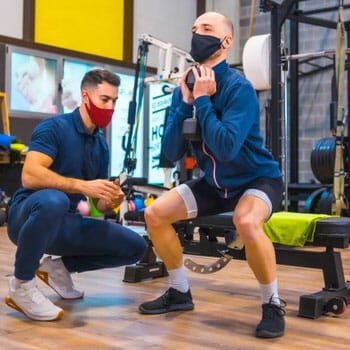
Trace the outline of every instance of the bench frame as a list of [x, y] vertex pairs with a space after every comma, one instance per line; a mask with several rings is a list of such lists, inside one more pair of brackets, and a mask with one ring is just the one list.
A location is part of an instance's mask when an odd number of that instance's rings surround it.
[[[350, 218], [332, 218], [338, 232], [331, 232], [330, 235], [324, 227], [316, 236], [313, 243], [301, 248], [288, 247], [283, 245], [274, 244], [277, 264], [319, 269], [323, 271], [324, 287], [318, 292], [300, 296], [298, 316], [315, 319], [326, 313], [342, 314], [350, 302], [350, 282], [345, 281], [344, 273], [341, 255], [335, 248], [345, 249], [349, 247], [350, 237]], [[232, 214], [225, 213], [214, 216], [202, 217], [191, 220], [186, 220], [178, 222], [173, 225], [179, 236], [185, 254], [219, 257], [230, 255], [235, 259], [246, 260], [244, 248], [227, 248], [235, 233], [232, 221]], [[123, 281], [133, 283], [152, 278], [164, 277], [168, 275], [164, 262], [158, 261], [148, 237], [144, 236], [149, 244], [149, 248], [143, 260], [134, 265], [126, 267]], [[199, 239], [195, 239], [195, 229], [198, 229]], [[346, 219], [346, 226], [342, 227], [342, 219]], [[220, 241], [218, 237], [224, 237], [227, 242]], [[317, 247], [322, 249], [308, 249], [311, 247]]]
[[[277, 264], [309, 268], [322, 269], [324, 281], [324, 286], [321, 291], [314, 293], [300, 296], [298, 316], [315, 319], [326, 313], [340, 314], [343, 313], [350, 302], [350, 283], [345, 281], [343, 266], [340, 252], [335, 251], [335, 247], [344, 249], [349, 247], [349, 234], [336, 234], [329, 235], [322, 233], [316, 237], [314, 243], [303, 248], [297, 248], [274, 244]], [[179, 235], [185, 254], [222, 257], [224, 253], [231, 256], [235, 259], [246, 260], [244, 248], [235, 248], [231, 249], [227, 247], [226, 243], [218, 241], [218, 237], [224, 237], [228, 234], [232, 234], [233, 226], [231, 217], [226, 216], [216, 220], [214, 226], [211, 219], [203, 217], [188, 221], [184, 221], [174, 224]], [[198, 240], [193, 239], [195, 228], [198, 228], [199, 238]], [[323, 250], [316, 250], [307, 249], [309, 246], [322, 247]]]

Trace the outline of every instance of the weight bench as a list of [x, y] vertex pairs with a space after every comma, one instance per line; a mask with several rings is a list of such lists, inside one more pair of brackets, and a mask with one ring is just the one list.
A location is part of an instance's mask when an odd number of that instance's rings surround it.
[[[328, 217], [323, 219], [319, 219], [316, 223], [312, 242], [306, 242], [304, 246], [298, 248], [281, 244], [274, 242], [277, 262], [279, 264], [302, 267], [322, 269], [324, 280], [324, 286], [321, 291], [308, 295], [301, 295], [299, 303], [299, 316], [316, 319], [323, 314], [331, 312], [336, 314], [340, 314], [345, 311], [346, 307], [350, 302], [350, 283], [345, 281], [341, 255], [335, 248], [344, 249], [349, 247], [350, 233], [350, 217]], [[209, 266], [201, 266], [189, 259], [185, 259], [185, 265], [194, 272], [205, 273], [210, 273], [225, 266], [232, 258], [246, 260], [244, 247], [238, 246], [231, 246], [236, 234], [232, 221], [232, 213], [224, 213], [190, 220], [179, 221], [173, 225], [179, 236], [185, 254], [219, 257], [217, 261]], [[145, 279], [163, 277], [168, 275], [164, 262], [158, 261], [153, 251], [151, 242], [145, 237], [149, 244], [149, 248], [143, 260], [134, 265], [125, 267], [124, 282], [139, 282]], [[126, 220], [144, 222], [143, 212], [130, 212], [125, 214]], [[309, 247], [323, 247], [323, 251], [304, 249]], [[193, 238], [198, 227], [199, 239]], [[299, 213], [295, 213], [299, 215], [310, 215]]]
[[[316, 223], [312, 242], [307, 242], [304, 247], [292, 247], [274, 243], [277, 263], [285, 265], [322, 269], [324, 280], [324, 288], [318, 292], [300, 297], [298, 316], [315, 319], [322, 315], [327, 313], [340, 314], [344, 312], [350, 301], [350, 283], [345, 281], [341, 256], [340, 252], [335, 251], [335, 248], [344, 249], [349, 247], [350, 229], [350, 217], [330, 217], [319, 219]], [[224, 267], [232, 258], [246, 260], [244, 248], [228, 242], [235, 237], [231, 212], [222, 214], [209, 216], [178, 222], [175, 226], [183, 246], [185, 254], [221, 257], [212, 264], [206, 266], [197, 264], [192, 259], [185, 259], [185, 266], [194, 272], [203, 273], [212, 273]], [[325, 247], [321, 250], [304, 249], [308, 247]], [[194, 229], [198, 228], [199, 239], [195, 239]], [[309, 214], [296, 214], [300, 216]], [[220, 241], [220, 236], [225, 241]]]

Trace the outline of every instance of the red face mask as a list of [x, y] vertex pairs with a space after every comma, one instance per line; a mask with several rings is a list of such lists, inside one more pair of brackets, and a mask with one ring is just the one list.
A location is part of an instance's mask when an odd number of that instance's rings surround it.
[[103, 128], [107, 127], [111, 120], [114, 112], [114, 109], [106, 109], [97, 107], [91, 100], [89, 96], [88, 97], [90, 105], [90, 108], [85, 104], [92, 122], [98, 127], [103, 129]]

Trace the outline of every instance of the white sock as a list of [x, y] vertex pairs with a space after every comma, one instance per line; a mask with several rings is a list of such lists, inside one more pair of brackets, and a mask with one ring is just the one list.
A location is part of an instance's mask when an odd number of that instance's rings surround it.
[[272, 303], [276, 305], [280, 306], [280, 301], [278, 293], [277, 279], [274, 280], [274, 281], [268, 284], [260, 284], [261, 298], [262, 304]]
[[183, 293], [186, 293], [189, 289], [189, 285], [186, 274], [184, 266], [181, 267], [176, 269], [170, 270], [168, 270], [169, 276], [169, 286]]

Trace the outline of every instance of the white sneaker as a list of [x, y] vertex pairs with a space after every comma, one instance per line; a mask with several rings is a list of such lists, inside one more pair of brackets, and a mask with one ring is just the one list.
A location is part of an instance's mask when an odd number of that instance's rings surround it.
[[49, 286], [63, 299], [82, 299], [85, 293], [74, 288], [73, 282], [70, 274], [65, 267], [61, 258], [57, 259], [53, 259], [48, 255], [42, 262], [36, 272], [36, 276]]
[[16, 286], [16, 279], [14, 276], [9, 279], [9, 295], [5, 299], [6, 304], [14, 309], [23, 313], [30, 319], [40, 321], [49, 321], [58, 319], [62, 317], [64, 313], [62, 309], [53, 304], [37, 287], [34, 279]]

